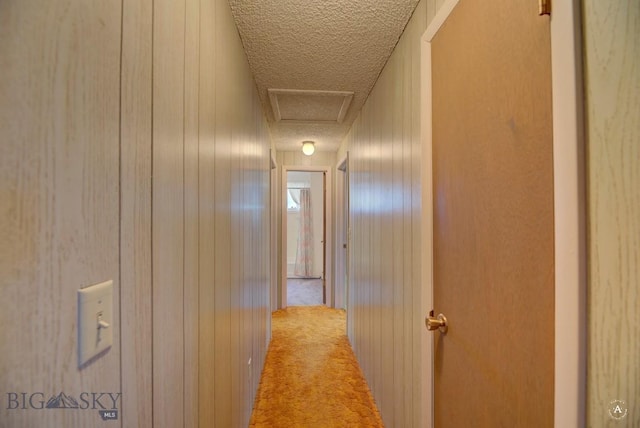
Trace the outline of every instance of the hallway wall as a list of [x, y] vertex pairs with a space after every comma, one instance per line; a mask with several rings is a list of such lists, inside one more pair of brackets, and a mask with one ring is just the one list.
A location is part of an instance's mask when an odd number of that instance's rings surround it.
[[[254, 82], [226, 0], [128, 0], [116, 3], [88, 3], [76, 0], [41, 2], [11, 0], [0, 2], [0, 62], [4, 77], [0, 82], [0, 234], [3, 238], [0, 244], [0, 426], [108, 426], [139, 427], [247, 426], [267, 347], [269, 263], [269, 137]], [[114, 279], [114, 345], [109, 351], [80, 371], [76, 365], [76, 289], [109, 279]], [[50, 411], [26, 408], [7, 410], [8, 393], [42, 393], [45, 400], [62, 391], [77, 398], [81, 392], [121, 392], [118, 422], [102, 421], [96, 410]]]
[[[588, 284], [587, 425], [591, 427], [640, 426], [640, 367], [638, 360], [640, 353], [640, 123], [640, 104], [638, 80], [640, 69], [640, 4], [636, 1], [623, 1], [612, 3], [583, 0], [584, 54], [587, 135], [588, 231]], [[627, 409], [628, 413], [622, 421], [612, 419], [609, 412], [613, 400], [625, 401], [620, 410]]]
[[[247, 426], [265, 355], [268, 317], [269, 171], [269, 135], [253, 79], [227, 1], [155, 0], [154, 5], [153, 62], [153, 224], [163, 225], [153, 229], [153, 314], [172, 314], [153, 318], [154, 367], [163, 367], [154, 376], [154, 424], [193, 426]], [[184, 402], [173, 403], [176, 392], [182, 390]]]
[[349, 300], [348, 334], [386, 426], [422, 427], [421, 410], [424, 404], [420, 391], [421, 365], [420, 356], [420, 330], [425, 315], [420, 307], [421, 295], [421, 218], [420, 63], [420, 38], [442, 2], [422, 0], [419, 4], [386, 66], [338, 153], [339, 160], [349, 150], [350, 170], [351, 262]]
[[[110, 279], [114, 279], [114, 302], [120, 301], [119, 267], [119, 156], [121, 3], [52, 0], [48, 2], [16, 0], [2, 0], [0, 7], [0, 168], [0, 427], [85, 427], [116, 425], [102, 421], [96, 410], [44, 410], [48, 398], [63, 392], [78, 399], [81, 392], [121, 392], [121, 335], [119, 321], [113, 330], [113, 346], [105, 355], [82, 370], [77, 369], [77, 289]], [[120, 306], [114, 303], [113, 316], [120, 320]], [[13, 392], [20, 402], [8, 402]]]

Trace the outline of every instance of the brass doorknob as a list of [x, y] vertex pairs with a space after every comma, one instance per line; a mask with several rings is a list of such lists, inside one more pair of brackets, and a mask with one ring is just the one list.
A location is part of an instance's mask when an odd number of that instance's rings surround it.
[[436, 317], [433, 316], [433, 310], [430, 314], [425, 320], [425, 324], [429, 331], [433, 331], [438, 330], [444, 334], [447, 332], [448, 326], [447, 318], [441, 313]]

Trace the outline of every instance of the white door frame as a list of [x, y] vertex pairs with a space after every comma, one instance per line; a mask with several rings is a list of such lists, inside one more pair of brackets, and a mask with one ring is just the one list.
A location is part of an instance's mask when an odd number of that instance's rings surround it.
[[282, 165], [281, 190], [281, 210], [282, 216], [281, 247], [282, 251], [281, 264], [281, 308], [287, 308], [287, 200], [286, 196], [287, 188], [287, 176], [289, 171], [322, 172], [326, 172], [325, 189], [325, 241], [324, 245], [325, 251], [324, 257], [325, 263], [325, 268], [326, 306], [331, 308], [333, 283], [331, 256], [333, 243], [332, 234], [332, 220], [333, 214], [331, 201], [332, 197], [332, 166], [327, 166]]
[[[336, 222], [335, 226], [336, 232], [335, 252], [334, 305], [337, 308], [346, 308], [347, 302], [347, 294], [345, 277], [348, 267], [348, 251], [349, 247], [348, 238], [348, 222], [345, 217], [345, 210], [348, 205], [348, 194], [345, 190], [348, 180], [348, 153], [337, 162], [336, 183], [335, 187], [336, 203]], [[347, 252], [343, 246], [346, 242], [347, 246]]]
[[[277, 197], [278, 188], [277, 183], [277, 165], [274, 150], [270, 149], [270, 169], [269, 173], [270, 181], [270, 215], [269, 219], [270, 227], [270, 301], [269, 314], [278, 309], [278, 297], [277, 293], [278, 273], [278, 262], [277, 258], [278, 242], [278, 236], [277, 232], [278, 222], [277, 212], [278, 214]], [[267, 319], [267, 343], [269, 343], [271, 338], [271, 315]]]
[[[555, 279], [555, 347], [554, 426], [558, 428], [577, 428], [585, 426], [586, 402], [586, 227], [584, 134], [581, 56], [581, 37], [579, 0], [554, 1], [551, 19], [552, 92], [553, 126]], [[465, 0], [446, 0], [421, 38], [421, 137], [423, 144], [422, 210], [423, 274], [422, 304], [425, 316], [433, 307], [433, 223], [432, 166], [431, 41], [457, 3]], [[433, 427], [433, 339], [422, 323], [421, 346], [424, 364], [421, 375], [421, 390], [424, 404], [422, 418], [425, 427]]]

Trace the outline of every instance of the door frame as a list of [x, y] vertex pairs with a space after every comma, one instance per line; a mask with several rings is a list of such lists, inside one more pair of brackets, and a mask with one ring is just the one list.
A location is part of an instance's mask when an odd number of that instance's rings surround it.
[[282, 169], [280, 199], [281, 199], [281, 255], [281, 308], [287, 308], [287, 212], [287, 200], [286, 196], [287, 188], [287, 177], [289, 171], [318, 172], [325, 172], [325, 205], [324, 209], [325, 225], [324, 262], [325, 266], [324, 278], [326, 290], [326, 307], [332, 307], [333, 288], [332, 263], [331, 255], [333, 242], [332, 235], [332, 206], [331, 202], [332, 198], [332, 166], [326, 166], [282, 165]]
[[[277, 293], [278, 275], [278, 236], [277, 232], [278, 224], [278, 212], [277, 195], [278, 191], [277, 178], [277, 163], [275, 157], [275, 150], [270, 149], [269, 191], [270, 195], [270, 212], [269, 216], [270, 230], [270, 282], [269, 315], [278, 309], [278, 297]], [[267, 319], [267, 343], [270, 343], [271, 335], [271, 315]]]
[[[348, 177], [348, 152], [337, 162], [335, 191], [336, 197], [336, 223], [335, 227], [336, 233], [335, 252], [334, 307], [347, 309], [348, 299], [348, 281], [344, 278], [348, 275], [349, 245], [349, 224], [347, 211], [349, 206]], [[346, 250], [343, 246], [343, 243], [347, 245]]]
[[[581, 33], [579, 0], [554, 2], [550, 21], [551, 43], [554, 194], [555, 297], [554, 426], [558, 428], [579, 428], [586, 424], [586, 215], [585, 170]], [[423, 283], [421, 301], [424, 317], [433, 307], [433, 219], [432, 160], [431, 49], [430, 42], [460, 0], [446, 0], [421, 37], [421, 90], [422, 190], [422, 232], [422, 273]], [[421, 350], [422, 354], [421, 391], [423, 399], [422, 418], [425, 427], [433, 427], [433, 339], [421, 320]]]

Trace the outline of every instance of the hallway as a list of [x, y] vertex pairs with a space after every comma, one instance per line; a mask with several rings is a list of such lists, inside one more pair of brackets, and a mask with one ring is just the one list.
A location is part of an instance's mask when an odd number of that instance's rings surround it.
[[[628, 403], [628, 424], [640, 427], [640, 323], [640, 95], [638, 91], [640, 8], [638, 0], [573, 0], [553, 2], [552, 15], [540, 15], [537, 2], [499, 1], [487, 8], [480, 0], [284, 0], [130, 0], [99, 2], [83, 0], [0, 0], [0, 409], [0, 427], [245, 428], [249, 423], [270, 343], [278, 343], [280, 317], [271, 314], [286, 306], [286, 270], [283, 177], [288, 169], [326, 171], [327, 219], [325, 246], [326, 310], [345, 308], [335, 343], [349, 343], [361, 371], [347, 376], [364, 378], [368, 387], [349, 391], [367, 404], [373, 396], [381, 420], [390, 428], [431, 428], [434, 414], [489, 415], [517, 420], [544, 400], [546, 420], [559, 428], [611, 425], [610, 402]], [[499, 92], [486, 86], [511, 81], [527, 86], [532, 62], [550, 72], [551, 98], [543, 100], [554, 116], [536, 116], [520, 89]], [[504, 244], [517, 231], [541, 222], [519, 201], [504, 206], [508, 193], [529, 201], [539, 196], [554, 200], [544, 248], [532, 239], [516, 239], [512, 247]], [[517, 6], [544, 32], [534, 40], [552, 49], [544, 61], [530, 61], [526, 42], [509, 55], [496, 41], [515, 41], [515, 29], [533, 37], [509, 12]], [[523, 117], [553, 142], [543, 191], [531, 191], [541, 169], [527, 161], [541, 144], [523, 125]], [[49, 411], [46, 398], [63, 393], [70, 397], [110, 394], [116, 398], [108, 409], [80, 407]], [[110, 310], [81, 317], [80, 299], [93, 285], [111, 283]], [[540, 285], [518, 262], [534, 264], [545, 283], [545, 332], [530, 314], [543, 315], [518, 287], [539, 292]], [[456, 392], [475, 376], [499, 388], [492, 402], [462, 398]], [[435, 307], [431, 282], [455, 281], [475, 293], [444, 286], [459, 314]], [[435, 364], [447, 365], [463, 379], [447, 389], [456, 399], [436, 395]], [[527, 383], [514, 382], [490, 355], [515, 356], [515, 367], [534, 378]], [[431, 308], [448, 316], [450, 332], [427, 331], [424, 320]], [[433, 264], [432, 242], [437, 241], [453, 251], [447, 263]], [[532, 369], [542, 348], [551, 365], [538, 377]], [[528, 245], [553, 258], [552, 267], [534, 262]], [[500, 220], [486, 209], [497, 210], [510, 222], [488, 227], [483, 219]], [[439, 149], [456, 146], [470, 168]], [[83, 344], [101, 348], [85, 363]], [[465, 37], [429, 33], [436, 25]], [[457, 266], [475, 269], [483, 275], [463, 277]], [[492, 109], [479, 88], [500, 98]], [[481, 346], [472, 350], [462, 336], [465, 330]], [[495, 190], [491, 199], [483, 197], [475, 185]], [[472, 255], [465, 263], [455, 257], [459, 248]], [[500, 162], [508, 152], [525, 162]], [[268, 402], [275, 398], [266, 385], [260, 394]], [[313, 155], [302, 153], [303, 142], [312, 143]], [[534, 343], [523, 334], [538, 334], [545, 342]], [[462, 112], [481, 126], [472, 131]], [[375, 412], [366, 410], [358, 416], [370, 422]], [[434, 164], [440, 181], [430, 186]], [[486, 151], [501, 140], [505, 150]], [[319, 405], [330, 393], [326, 395], [303, 404]], [[302, 338], [298, 338], [306, 348], [323, 353]], [[346, 421], [359, 411], [346, 407]], [[449, 11], [466, 20], [449, 21]], [[534, 397], [543, 380], [546, 393]], [[455, 130], [457, 143], [443, 135]], [[454, 212], [464, 227], [453, 227]], [[439, 399], [445, 412], [431, 409]], [[456, 349], [468, 357], [450, 357]], [[101, 342], [106, 327], [110, 343]], [[527, 88], [537, 102], [544, 98]]]
[[344, 311], [318, 306], [307, 306], [282, 309], [273, 313], [272, 336], [249, 427], [262, 428], [299, 427], [327, 428], [350, 427], [383, 427], [378, 411], [345, 333], [346, 325], [346, 315]]

